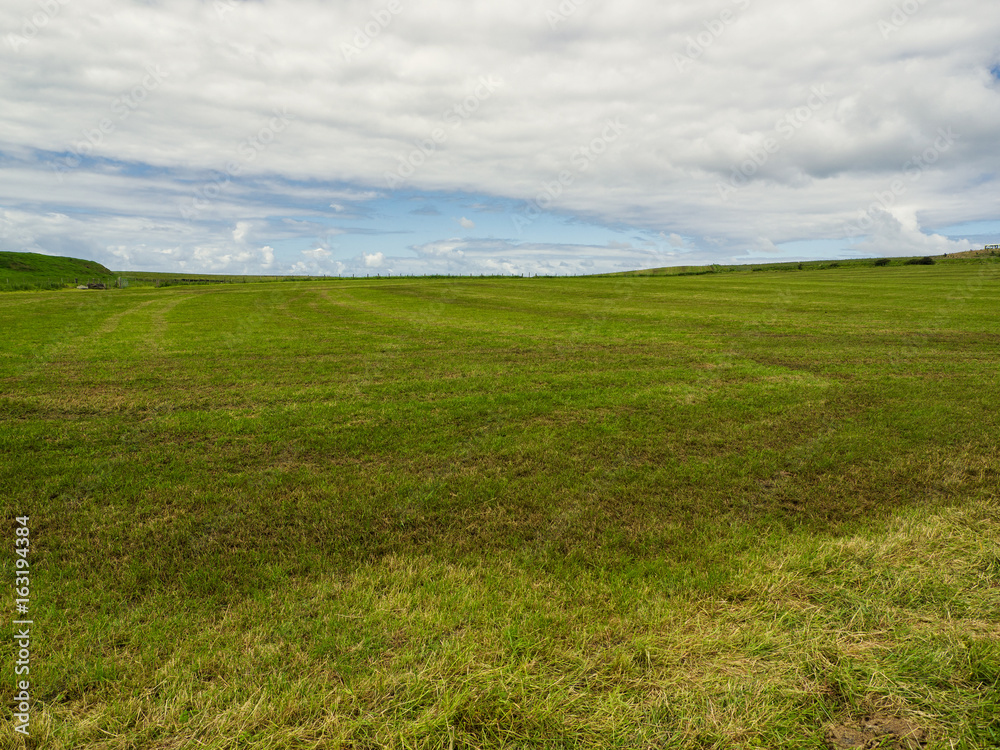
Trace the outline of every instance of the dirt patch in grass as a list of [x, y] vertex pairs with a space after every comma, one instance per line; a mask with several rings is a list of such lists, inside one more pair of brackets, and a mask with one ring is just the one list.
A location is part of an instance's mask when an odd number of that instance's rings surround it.
[[866, 717], [856, 724], [838, 724], [827, 727], [824, 737], [825, 745], [832, 750], [847, 750], [853, 748], [898, 748], [902, 750], [919, 750], [924, 747], [927, 741], [927, 732], [915, 724], [900, 718], [876, 715]]

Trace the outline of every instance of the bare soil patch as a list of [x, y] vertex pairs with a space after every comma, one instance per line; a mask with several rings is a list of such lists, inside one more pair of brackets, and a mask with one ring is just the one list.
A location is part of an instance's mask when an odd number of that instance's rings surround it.
[[876, 715], [866, 717], [856, 724], [838, 724], [827, 728], [824, 736], [825, 744], [832, 750], [847, 750], [851, 748], [897, 748], [901, 750], [921, 750], [927, 741], [927, 734], [925, 730], [906, 720], [894, 717]]

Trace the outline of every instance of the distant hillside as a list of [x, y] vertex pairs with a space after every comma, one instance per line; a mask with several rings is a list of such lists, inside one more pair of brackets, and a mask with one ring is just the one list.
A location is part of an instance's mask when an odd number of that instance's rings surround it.
[[[846, 267], [879, 266], [894, 266], [907, 265], [909, 261], [917, 260], [917, 256], [904, 257], [853, 259], [770, 262], [733, 265], [677, 266], [635, 270], [603, 275], [620, 276], [674, 276], [697, 275], [716, 273], [746, 273], [764, 271], [821, 270]], [[980, 249], [971, 251], [933, 256], [935, 264], [955, 264], [983, 262], [995, 259], [1000, 253], [995, 250]]]
[[0, 252], [0, 289], [58, 288], [66, 284], [81, 283], [91, 280], [106, 280], [112, 276], [112, 271], [94, 261], [65, 257], [43, 255], [34, 253]]
[[983, 249], [972, 250], [963, 252], [946, 254], [944, 257], [949, 258], [961, 258], [976, 257], [995, 256], [1000, 255], [1000, 252], [993, 250], [983, 248]]

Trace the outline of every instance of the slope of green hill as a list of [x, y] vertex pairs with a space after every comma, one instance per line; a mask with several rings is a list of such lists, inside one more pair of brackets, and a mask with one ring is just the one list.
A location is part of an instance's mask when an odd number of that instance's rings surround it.
[[112, 275], [112, 271], [94, 261], [66, 257], [50, 256], [34, 253], [8, 252], [0, 252], [0, 289], [12, 289], [57, 288], [67, 284], [82, 283], [99, 280], [107, 282]]
[[[744, 273], [768, 271], [800, 271], [823, 270], [844, 267], [885, 266], [910, 265], [920, 260], [920, 256], [896, 256], [889, 258], [866, 258], [831, 260], [785, 261], [722, 265], [718, 264], [695, 266], [673, 266], [634, 270], [602, 275], [613, 276], [685, 276], [715, 273]], [[979, 249], [977, 250], [932, 256], [934, 263], [957, 264], [978, 263], [985, 259], [993, 259], [1000, 255], [996, 250]]]

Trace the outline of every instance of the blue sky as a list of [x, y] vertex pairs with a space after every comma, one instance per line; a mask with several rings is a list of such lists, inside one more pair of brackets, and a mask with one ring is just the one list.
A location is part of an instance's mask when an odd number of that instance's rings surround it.
[[297, 0], [134, 2], [127, 0], [12, 0], [0, 12], [0, 249], [91, 257], [117, 270], [178, 270], [235, 273], [588, 273], [670, 265], [945, 253], [1000, 241], [997, 128], [1000, 112], [1000, 10], [993, 0], [953, 0], [853, 3], [780, 0], [487, 2], [376, 0], [327, 4]]

